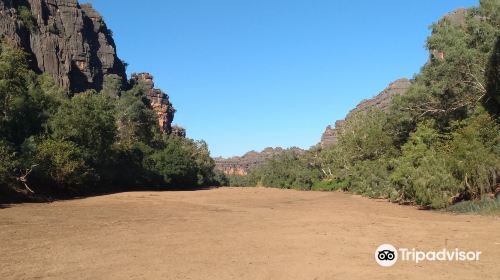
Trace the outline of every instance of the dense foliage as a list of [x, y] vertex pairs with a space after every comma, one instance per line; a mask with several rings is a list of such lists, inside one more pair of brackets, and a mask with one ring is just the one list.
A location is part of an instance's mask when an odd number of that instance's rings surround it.
[[323, 149], [316, 147], [300, 155], [286, 154], [275, 158], [265, 165], [253, 170], [246, 180], [249, 184], [273, 187], [321, 190], [345, 190], [369, 196], [387, 198], [395, 202], [416, 204], [434, 208], [443, 208], [462, 200], [479, 199], [498, 190], [500, 180], [500, 86], [500, 62], [500, 2], [493, 0], [482, 0], [479, 8], [468, 9], [462, 22], [452, 22], [446, 18], [432, 26], [432, 33], [427, 42], [427, 47], [432, 55], [428, 62], [414, 78], [408, 93], [395, 97], [387, 113], [375, 109], [353, 115], [338, 131], [338, 144]]
[[0, 48], [0, 190], [4, 195], [9, 192], [14, 193], [34, 193], [54, 196], [63, 195], [75, 195], [141, 188], [164, 188], [169, 187], [182, 188], [218, 184], [217, 176], [214, 171], [214, 162], [211, 158], [206, 144], [181, 137], [160, 134], [156, 116], [144, 94], [145, 87], [139, 84], [125, 91], [117, 79], [107, 79], [102, 93], [89, 91], [69, 96], [62, 90], [47, 76], [36, 74], [28, 68], [28, 63], [24, 52], [1, 43]]

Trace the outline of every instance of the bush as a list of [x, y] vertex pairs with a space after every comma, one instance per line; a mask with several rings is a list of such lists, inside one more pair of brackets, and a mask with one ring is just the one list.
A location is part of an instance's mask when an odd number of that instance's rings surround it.
[[236, 187], [252, 187], [256, 186], [257, 182], [256, 183], [250, 175], [227, 175], [226, 178], [227, 176], [229, 186]]
[[461, 191], [459, 183], [453, 176], [447, 155], [440, 148], [441, 136], [433, 127], [433, 122], [427, 122], [419, 125], [416, 132], [411, 134], [409, 140], [402, 148], [403, 154], [396, 160], [394, 171], [390, 178], [396, 192], [391, 192], [391, 200], [401, 202], [414, 202], [420, 205], [429, 206], [435, 208], [441, 208], [447, 206], [450, 198]]
[[347, 189], [353, 192], [375, 198], [387, 198], [392, 191], [389, 176], [390, 175], [387, 162], [381, 158], [377, 160], [368, 160], [357, 163], [353, 168], [354, 175], [350, 176], [349, 184], [347, 185]]
[[476, 199], [480, 198], [485, 194], [493, 192], [500, 178], [500, 128], [493, 118], [486, 113], [483, 109], [479, 108], [477, 113], [472, 117], [458, 124], [459, 128], [453, 133], [453, 138], [449, 144], [450, 157], [453, 159], [453, 172], [456, 179], [461, 181], [461, 188], [464, 192], [463, 196]]
[[447, 208], [448, 211], [460, 213], [468, 213], [491, 214], [496, 214], [496, 215], [500, 214], [500, 199], [494, 199], [488, 197], [484, 197], [480, 200], [470, 201], [466, 201], [460, 202], [454, 205]]
[[216, 186], [230, 186], [230, 180], [227, 175], [223, 172], [219, 170], [214, 170], [214, 174], [213, 185]]
[[76, 192], [82, 192], [85, 187], [92, 181], [93, 170], [87, 166], [77, 145], [72, 142], [55, 139], [44, 139], [36, 146], [36, 154], [32, 162], [37, 165], [35, 175], [42, 180], [42, 184], [48, 186], [55, 186], [62, 190]]
[[209, 153], [206, 143], [202, 142], [197, 142], [187, 139], [179, 137], [167, 137], [164, 142], [164, 146], [161, 150], [155, 151], [146, 159], [146, 168], [157, 174], [163, 178], [163, 183], [169, 186], [174, 186], [178, 188], [200, 186], [214, 185], [218, 184], [214, 171], [215, 164]]

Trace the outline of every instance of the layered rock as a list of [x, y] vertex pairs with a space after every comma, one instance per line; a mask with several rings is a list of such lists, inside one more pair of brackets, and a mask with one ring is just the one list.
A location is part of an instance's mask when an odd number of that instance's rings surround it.
[[[162, 132], [168, 134], [172, 133], [172, 123], [174, 118], [175, 110], [172, 104], [169, 100], [169, 96], [161, 90], [154, 87], [154, 83], [152, 74], [147, 73], [133, 73], [130, 82], [131, 86], [141, 83], [145, 86], [145, 95], [149, 100], [152, 108], [157, 114], [159, 127]], [[176, 128], [176, 133], [183, 134], [185, 137], [185, 129], [183, 132]]]
[[79, 5], [76, 0], [1, 0], [0, 5], [0, 33], [4, 40], [9, 42], [16, 47], [21, 47], [30, 54], [32, 68], [38, 72], [44, 72], [50, 74], [59, 85], [74, 93], [91, 89], [102, 90], [105, 75], [113, 74], [121, 78], [124, 83], [126, 79], [124, 63], [117, 57], [115, 44], [111, 32], [107, 27], [100, 14], [95, 11], [90, 4]]
[[320, 146], [324, 147], [336, 144], [338, 139], [337, 138], [337, 131], [343, 124], [346, 121], [350, 118], [355, 114], [368, 111], [373, 108], [377, 108], [382, 110], [386, 110], [389, 108], [391, 101], [394, 96], [399, 95], [406, 93], [410, 86], [411, 86], [411, 82], [406, 78], [402, 78], [393, 82], [385, 89], [373, 98], [363, 100], [353, 109], [349, 112], [344, 120], [340, 120], [335, 123], [335, 127], [333, 128], [329, 125], [326, 129], [321, 138]]
[[274, 156], [284, 151], [284, 149], [280, 148], [266, 148], [261, 152], [251, 151], [240, 157], [238, 156], [229, 158], [225, 158], [219, 157], [214, 159], [216, 164], [216, 169], [217, 169], [223, 172], [227, 175], [241, 175], [239, 176], [247, 175], [250, 169], [264, 163], [265, 162], [270, 159]]
[[337, 132], [337, 128], [340, 128], [341, 126], [344, 122], [344, 120], [339, 120], [335, 122], [335, 126], [333, 127], [330, 125], [327, 126], [324, 133], [323, 133], [321, 137], [320, 144], [323, 147], [329, 146], [337, 143], [338, 139]]

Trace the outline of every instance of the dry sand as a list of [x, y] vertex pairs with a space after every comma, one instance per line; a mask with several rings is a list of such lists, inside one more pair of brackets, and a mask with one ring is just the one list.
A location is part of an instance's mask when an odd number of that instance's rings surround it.
[[[23, 204], [0, 210], [0, 279], [421, 279], [500, 279], [500, 218], [466, 215], [454, 215], [417, 209], [340, 193], [312, 192], [257, 188], [221, 188], [212, 190], [177, 192], [131, 192], [46, 204]], [[398, 247], [416, 248], [422, 250], [437, 250], [445, 248], [483, 251], [479, 262], [399, 262], [391, 268], [382, 268], [374, 261], [374, 251], [381, 243], [390, 243]]]

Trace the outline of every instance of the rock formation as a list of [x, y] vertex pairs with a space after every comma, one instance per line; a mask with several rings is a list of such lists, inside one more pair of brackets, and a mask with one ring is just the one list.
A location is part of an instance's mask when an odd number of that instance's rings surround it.
[[118, 58], [112, 33], [107, 27], [101, 15], [93, 9], [90, 4], [79, 4], [77, 0], [0, 0], [0, 39], [16, 47], [22, 48], [28, 53], [32, 69], [39, 73], [48, 73], [62, 87], [70, 93], [78, 93], [90, 89], [103, 90], [106, 80], [118, 80], [125, 88], [130, 87], [139, 82], [143, 82], [146, 86], [146, 96], [151, 102], [152, 108], [157, 112], [160, 129], [165, 133], [171, 133], [172, 129], [171, 124], [173, 120], [175, 111], [166, 94], [158, 89], [154, 88], [153, 77], [147, 73], [134, 74], [129, 82], [125, 72], [125, 64]]
[[[171, 124], [174, 118], [175, 110], [173, 106], [169, 100], [169, 96], [161, 90], [154, 87], [153, 76], [148, 73], [133, 73], [130, 82], [131, 87], [136, 84], [141, 83], [146, 87], [146, 91], [145, 95], [149, 100], [153, 109], [157, 114], [160, 130], [164, 133], [169, 134], [172, 132], [172, 128]], [[185, 130], [184, 133], [185, 136]]]
[[337, 129], [335, 128], [339, 128], [343, 124], [344, 120], [337, 120], [333, 129], [331, 125], [327, 126], [324, 133], [323, 133], [321, 138], [320, 145], [323, 147], [329, 146], [337, 143]]
[[340, 120], [335, 123], [335, 128], [333, 128], [329, 125], [326, 129], [321, 138], [321, 142], [320, 143], [321, 147], [324, 147], [338, 143], [337, 142], [337, 129], [341, 127], [345, 121], [352, 117], [355, 114], [366, 111], [373, 108], [377, 108], [383, 110], [387, 110], [390, 105], [392, 98], [396, 95], [400, 95], [406, 93], [412, 83], [407, 78], [402, 78], [393, 82], [385, 89], [379, 94], [372, 98], [363, 100], [353, 109], [349, 112], [344, 120]]
[[29, 53], [33, 69], [38, 72], [44, 72], [50, 74], [58, 84], [74, 93], [91, 89], [102, 90], [105, 75], [113, 74], [119, 76], [124, 83], [126, 79], [124, 63], [116, 56], [116, 49], [111, 32], [107, 27], [102, 18], [89, 4], [79, 5], [76, 0], [1, 0], [0, 5], [0, 33], [2, 37], [16, 47], [20, 47]]
[[218, 157], [214, 159], [216, 164], [216, 169], [217, 169], [223, 172], [227, 175], [241, 175], [239, 176], [247, 175], [249, 170], [254, 167], [259, 165], [270, 159], [274, 156], [284, 151], [282, 148], [266, 148], [261, 152], [251, 151], [240, 157], [236, 156], [236, 157], [227, 158]]

